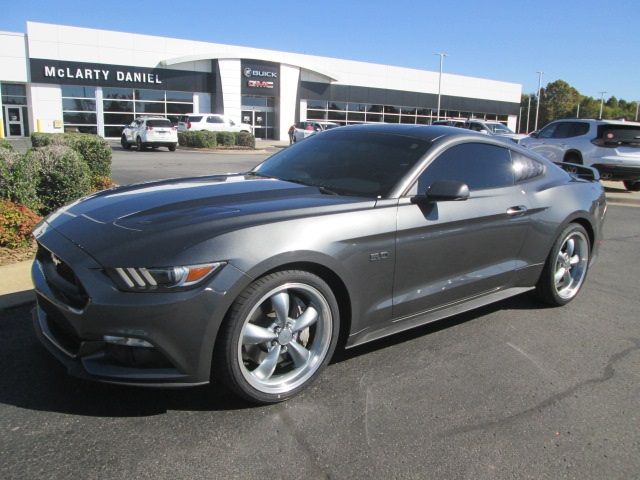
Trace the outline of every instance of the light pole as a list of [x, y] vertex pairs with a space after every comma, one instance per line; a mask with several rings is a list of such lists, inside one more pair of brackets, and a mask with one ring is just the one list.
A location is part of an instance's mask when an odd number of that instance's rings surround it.
[[530, 117], [531, 101], [531, 97], [529, 93], [528, 97], [528, 101], [527, 114], [526, 126], [525, 133], [527, 134], [529, 133]]
[[438, 55], [440, 58], [439, 80], [438, 85], [438, 91], [437, 112], [437, 120], [440, 120], [441, 98], [442, 72], [443, 74], [443, 61], [447, 54], [443, 52], [438, 52], [440, 53], [436, 53], [433, 55]]
[[578, 103], [577, 107], [576, 118], [579, 118], [580, 107], [580, 103]]
[[602, 91], [598, 93], [602, 94], [601, 95], [601, 101], [600, 108], [599, 119], [602, 119], [603, 112], [604, 96], [607, 92], [606, 91]]
[[537, 99], [536, 112], [535, 119], [534, 130], [537, 130], [538, 128], [539, 109], [540, 105], [540, 97], [541, 89], [542, 77], [544, 73], [543, 71], [538, 71], [539, 79], [539, 84], [537, 94]]
[[638, 121], [638, 116], [640, 104], [640, 101], [636, 101], [636, 106], [635, 121]]

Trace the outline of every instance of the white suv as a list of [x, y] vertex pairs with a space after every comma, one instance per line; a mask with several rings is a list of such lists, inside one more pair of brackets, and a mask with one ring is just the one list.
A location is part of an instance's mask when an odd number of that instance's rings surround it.
[[303, 121], [295, 124], [294, 134], [293, 141], [297, 142], [315, 134], [324, 131], [341, 126], [338, 123], [321, 121]]
[[226, 116], [218, 114], [197, 114], [193, 113], [182, 117], [178, 124], [178, 128], [180, 132], [189, 131], [199, 131], [203, 130], [212, 131], [239, 132], [244, 131], [250, 133], [251, 131], [251, 125], [243, 123], [237, 124], [230, 118]]
[[551, 122], [539, 131], [532, 133], [519, 143], [524, 146], [536, 151], [555, 162], [574, 163], [596, 168], [600, 173], [602, 179], [623, 181], [627, 190], [640, 191], [640, 123], [619, 121], [584, 119], [564, 119]]
[[124, 127], [121, 139], [121, 144], [123, 148], [128, 150], [135, 144], [139, 152], [148, 147], [158, 148], [162, 146], [166, 147], [171, 151], [175, 151], [178, 141], [177, 130], [169, 120], [163, 117], [143, 117], [135, 120], [130, 124]]

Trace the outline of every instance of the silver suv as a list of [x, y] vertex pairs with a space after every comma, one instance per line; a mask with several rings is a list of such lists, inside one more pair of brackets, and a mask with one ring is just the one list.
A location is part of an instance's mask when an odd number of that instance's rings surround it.
[[551, 122], [539, 131], [531, 133], [528, 137], [520, 141], [520, 144], [538, 152], [553, 161], [580, 164], [596, 168], [600, 173], [602, 179], [623, 181], [626, 188], [633, 191], [640, 191], [640, 123], [619, 121], [584, 119], [564, 119]]
[[518, 134], [514, 132], [501, 122], [488, 120], [470, 119], [465, 124], [465, 128], [484, 134], [498, 136], [508, 138], [517, 143], [526, 136], [523, 134]]

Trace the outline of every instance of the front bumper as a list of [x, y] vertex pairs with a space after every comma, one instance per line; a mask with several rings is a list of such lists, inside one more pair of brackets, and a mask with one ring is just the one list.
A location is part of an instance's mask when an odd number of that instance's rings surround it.
[[[117, 290], [95, 260], [56, 231], [50, 228], [39, 240], [43, 254], [39, 254], [32, 267], [32, 276], [36, 293], [37, 304], [33, 312], [33, 323], [38, 338], [51, 353], [66, 366], [69, 374], [82, 378], [129, 385], [164, 387], [190, 386], [204, 384], [210, 381], [211, 360], [217, 332], [233, 299], [246, 283], [247, 277], [232, 265], [227, 265], [202, 287], [191, 291], [160, 293], [124, 292]], [[75, 297], [67, 292], [46, 260], [48, 253], [54, 251], [57, 261], [55, 269], [62, 265], [66, 272], [73, 271], [76, 283], [81, 286], [82, 294]], [[148, 342], [152, 347], [114, 345], [104, 341], [104, 335], [139, 339]]]

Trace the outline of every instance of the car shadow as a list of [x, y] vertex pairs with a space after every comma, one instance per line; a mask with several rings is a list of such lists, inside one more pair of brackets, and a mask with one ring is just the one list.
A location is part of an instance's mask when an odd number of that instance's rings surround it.
[[618, 188], [607, 186], [604, 187], [605, 193], [619, 193], [632, 195], [634, 193], [630, 191], [629, 191], [625, 188]]
[[[183, 411], [226, 411], [255, 408], [255, 406], [236, 397], [220, 385], [214, 384], [189, 388], [169, 389], [140, 388], [107, 384], [77, 379], [68, 375], [66, 371], [45, 349], [36, 338], [31, 322], [31, 311], [33, 304], [0, 311], [0, 364], [2, 368], [0, 379], [0, 403], [26, 409], [95, 417], [143, 417], [160, 415], [172, 410]], [[498, 303], [458, 315], [347, 350], [339, 348], [330, 363], [339, 363], [358, 356], [389, 347], [466, 322], [501, 309], [539, 309], [541, 305], [524, 294]]]

